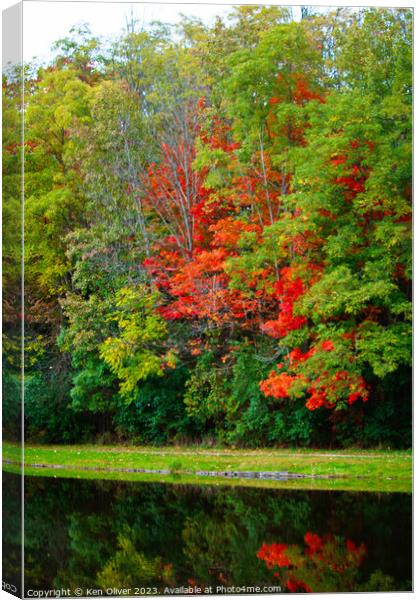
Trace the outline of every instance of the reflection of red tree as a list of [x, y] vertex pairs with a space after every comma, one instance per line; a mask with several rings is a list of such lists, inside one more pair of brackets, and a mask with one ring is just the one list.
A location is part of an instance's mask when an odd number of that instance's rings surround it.
[[289, 592], [294, 593], [300, 593], [302, 592], [309, 593], [313, 591], [305, 582], [300, 580], [294, 579], [288, 579], [285, 584], [286, 589], [287, 588]]
[[287, 567], [291, 565], [290, 561], [285, 554], [288, 547], [286, 544], [263, 544], [260, 550], [258, 551], [257, 556], [261, 559], [265, 561], [268, 567], [272, 569], [276, 566], [281, 567]]
[[350, 539], [345, 540], [337, 536], [327, 534], [321, 537], [314, 533], [308, 531], [304, 538], [305, 546], [291, 545], [275, 543], [271, 544], [263, 544], [257, 553], [257, 557], [265, 562], [267, 567], [274, 572], [274, 576], [283, 579], [284, 588], [291, 592], [334, 591], [340, 590], [328, 590], [327, 585], [329, 581], [336, 586], [336, 575], [340, 576], [343, 588], [353, 582], [353, 570], [359, 567], [366, 554], [366, 549], [363, 543], [358, 546]]

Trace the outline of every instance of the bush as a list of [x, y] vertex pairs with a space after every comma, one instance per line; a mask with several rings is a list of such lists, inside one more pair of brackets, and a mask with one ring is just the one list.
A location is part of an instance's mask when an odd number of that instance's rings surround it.
[[25, 437], [38, 440], [47, 443], [77, 443], [89, 441], [93, 439], [94, 428], [91, 416], [85, 413], [74, 411], [71, 405], [70, 388], [71, 384], [70, 377], [65, 373], [59, 374], [59, 370], [51, 369], [51, 377], [41, 372], [25, 375]]
[[17, 441], [21, 439], [21, 425], [22, 405], [21, 376], [12, 372], [6, 367], [4, 367], [2, 377], [2, 419], [3, 439], [11, 441]]
[[139, 444], [143, 443], [160, 444], [179, 442], [186, 439], [190, 442], [198, 433], [199, 429], [193, 421], [187, 414], [185, 405], [183, 401], [184, 387], [187, 374], [187, 370], [179, 368], [167, 373], [165, 377], [155, 377], [142, 384], [137, 393], [136, 399], [129, 404], [122, 404], [118, 406], [112, 421], [119, 437]]

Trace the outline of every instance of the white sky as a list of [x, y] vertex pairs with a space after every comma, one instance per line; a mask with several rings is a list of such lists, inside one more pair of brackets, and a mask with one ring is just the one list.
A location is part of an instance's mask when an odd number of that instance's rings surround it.
[[49, 59], [51, 46], [56, 40], [66, 36], [73, 25], [88, 23], [93, 34], [97, 36], [117, 36], [125, 27], [126, 19], [131, 17], [131, 9], [134, 16], [143, 27], [155, 19], [168, 23], [173, 23], [179, 20], [181, 13], [198, 17], [205, 22], [212, 22], [216, 15], [222, 15], [230, 12], [231, 7], [227, 5], [134, 3], [108, 2], [74, 2], [32, 1], [24, 2], [23, 20], [24, 60], [30, 60], [34, 57], [43, 61]]
[[[175, 23], [179, 18], [181, 13], [201, 18], [206, 23], [212, 22], [216, 15], [224, 15], [230, 13], [231, 7], [225, 0], [219, 0], [219, 4], [205, 4], [205, 0], [194, 0], [194, 3], [184, 4], [169, 2], [162, 5], [152, 1], [147, 3], [118, 1], [113, 2], [83, 1], [23, 0], [23, 22], [24, 60], [28, 61], [35, 57], [42, 62], [50, 61], [52, 43], [68, 35], [69, 31], [72, 26], [84, 23], [89, 23], [93, 36], [115, 37], [125, 28], [126, 18], [131, 16], [131, 12], [143, 27], [155, 19], [168, 23]], [[368, 0], [334, 0], [333, 6], [345, 5], [360, 6], [408, 6], [413, 4], [413, 0], [380, 0], [376, 2]], [[300, 2], [291, 0], [265, 0], [270, 4], [299, 4], [325, 6], [328, 2], [304, 0]], [[232, 0], [233, 4], [263, 4], [263, 0]], [[295, 16], [299, 15], [299, 7], [295, 6]]]

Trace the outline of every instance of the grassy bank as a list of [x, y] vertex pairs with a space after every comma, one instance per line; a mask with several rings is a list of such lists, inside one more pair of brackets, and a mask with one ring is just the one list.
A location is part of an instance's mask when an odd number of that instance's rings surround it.
[[[334, 451], [274, 449], [252, 450], [210, 449], [194, 448], [102, 446], [83, 445], [75, 446], [55, 446], [25, 445], [25, 473], [30, 475], [130, 480], [233, 485], [256, 485], [266, 487], [289, 487], [303, 489], [343, 489], [381, 491], [411, 491], [412, 455], [407, 451], [361, 451], [357, 449]], [[231, 472], [252, 471], [278, 471], [309, 476], [314, 478], [279, 481], [245, 480], [240, 477], [234, 480], [222, 477], [196, 476], [196, 471], [227, 471]], [[16, 465], [21, 459], [20, 447], [6, 442], [3, 446], [3, 469], [16, 472]], [[128, 469], [166, 470], [168, 474], [150, 473], [128, 473]]]

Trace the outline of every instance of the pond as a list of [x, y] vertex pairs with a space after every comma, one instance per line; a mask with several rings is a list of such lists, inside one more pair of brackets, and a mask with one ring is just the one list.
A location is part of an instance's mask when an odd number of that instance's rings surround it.
[[[216, 486], [25, 477], [25, 594], [34, 597], [47, 590], [92, 591], [104, 596], [186, 592], [209, 593], [299, 591], [303, 592], [398, 591], [412, 590], [412, 496], [407, 494], [307, 491]], [[19, 554], [19, 541], [16, 505], [19, 494], [19, 477], [3, 472], [5, 521], [4, 542], [5, 558], [4, 579], [13, 578], [13, 561]]]

